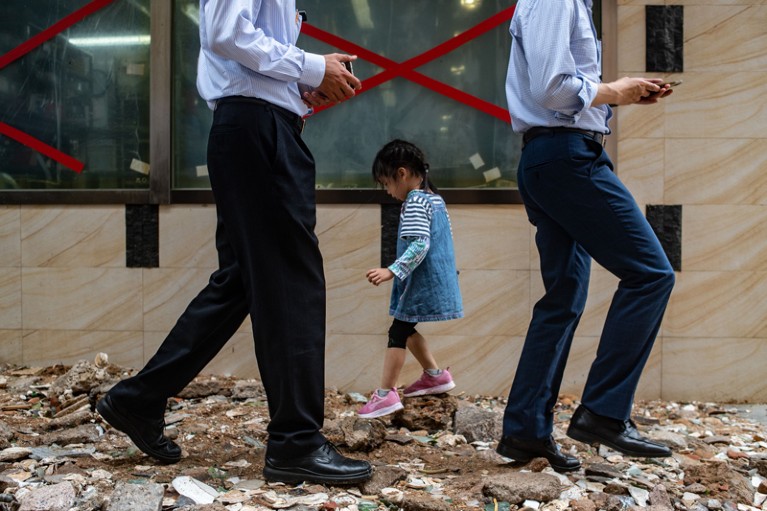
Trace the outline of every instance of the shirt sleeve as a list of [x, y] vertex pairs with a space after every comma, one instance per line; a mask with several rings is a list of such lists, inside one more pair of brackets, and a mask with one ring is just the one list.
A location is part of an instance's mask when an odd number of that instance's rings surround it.
[[258, 17], [263, 2], [259, 0], [227, 0], [225, 1], [209, 1], [205, 3], [206, 14], [204, 18], [207, 24], [205, 28], [208, 35], [211, 51], [224, 58], [233, 60], [258, 73], [281, 81], [302, 83], [314, 87], [321, 85], [325, 70], [325, 61], [323, 56], [305, 52], [294, 45], [282, 43], [267, 35], [262, 28], [256, 26], [255, 21]]
[[528, 69], [531, 90], [534, 100], [544, 108], [556, 112], [560, 119], [574, 123], [583, 111], [590, 106], [597, 94], [598, 84], [588, 80], [578, 72], [574, 56], [571, 51], [571, 34], [575, 25], [578, 21], [578, 14], [572, 1], [537, 0], [535, 8], [528, 10], [528, 15], [522, 23], [525, 37], [525, 54], [529, 64]]
[[424, 259], [430, 247], [430, 238], [426, 237], [413, 238], [405, 251], [393, 264], [388, 267], [400, 280], [404, 280]]

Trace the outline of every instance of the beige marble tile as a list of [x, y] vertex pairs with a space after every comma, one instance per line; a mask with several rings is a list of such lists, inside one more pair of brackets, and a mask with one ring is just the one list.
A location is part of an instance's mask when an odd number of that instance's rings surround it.
[[391, 281], [375, 287], [365, 279], [365, 271], [361, 269], [326, 269], [327, 307], [327, 334], [379, 334], [385, 343], [385, 337], [392, 320], [388, 313], [391, 288]]
[[617, 11], [618, 19], [617, 41], [618, 47], [618, 66], [628, 76], [644, 76], [646, 64], [645, 43], [646, 38], [645, 15], [645, 8], [644, 3], [640, 5], [627, 5], [619, 7]]
[[148, 331], [170, 331], [189, 304], [207, 284], [213, 269], [197, 268], [176, 268], [172, 269], [161, 268], [157, 269], [143, 269], [143, 319], [144, 329]]
[[[453, 393], [464, 392], [468, 394], [486, 394], [504, 396], [508, 394], [521, 350], [522, 339], [502, 336], [481, 336], [443, 335], [429, 337], [429, 346], [441, 367], [449, 367], [457, 386]], [[380, 385], [382, 366], [387, 343], [378, 336], [335, 334], [328, 337], [326, 364], [326, 384], [344, 391], [355, 391], [367, 395]], [[411, 383], [420, 376], [422, 368], [409, 353], [398, 383], [403, 386]]]
[[[201, 371], [201, 375], [220, 375], [233, 376], [239, 378], [260, 378], [256, 361], [252, 334], [244, 332], [237, 332], [233, 336], [214, 359]], [[144, 360], [135, 367], [140, 368], [155, 354], [166, 337], [167, 332], [156, 332], [146, 331], [144, 337]]]
[[216, 210], [214, 205], [197, 205], [193, 206], [179, 205], [161, 206], [159, 210], [159, 262], [161, 268], [215, 268], [218, 264], [217, 253], [215, 245], [216, 219]]
[[664, 204], [664, 141], [660, 139], [633, 138], [621, 141], [618, 147], [618, 155], [616, 169], [616, 173], [632, 194], [643, 212], [647, 204]]
[[666, 141], [665, 152], [665, 200], [670, 204], [767, 204], [767, 172], [763, 172], [767, 165], [767, 139], [725, 139], [702, 138], [698, 139], [672, 139]]
[[751, 2], [744, 2], [738, 4], [710, 3], [703, 5], [687, 5], [684, 10], [684, 66], [686, 72], [707, 71], [738, 73], [746, 71], [764, 72], [767, 68], [767, 5], [755, 5]]
[[21, 320], [22, 311], [21, 290], [21, 268], [4, 268], [0, 267], [0, 329], [20, 329], [22, 325]]
[[[615, 108], [614, 112], [616, 116], [617, 128], [617, 132], [619, 143], [627, 139], [634, 138], [642, 138], [647, 139], [652, 138], [661, 139], [666, 135], [664, 117], [665, 110], [663, 104], [657, 104], [653, 105], [623, 105]], [[632, 73], [624, 71], [620, 71], [618, 76], [630, 76]], [[659, 74], [642, 73], [642, 76], [655, 77]], [[615, 161], [617, 167], [620, 167], [621, 161]], [[673, 95], [666, 99], [671, 100]]]
[[530, 296], [530, 272], [513, 270], [466, 270], [461, 272], [459, 280], [464, 306], [464, 318], [447, 321], [429, 323], [429, 331], [439, 335], [492, 336], [523, 336], [526, 331], [529, 320]]
[[[597, 351], [599, 341], [599, 337], [588, 337], [576, 336], [573, 341], [564, 374], [560, 393], [566, 393], [581, 396]], [[662, 341], [659, 337], [656, 342], [640, 379], [635, 398], [644, 400], [659, 399], [661, 394], [661, 377]]]
[[450, 213], [453, 231], [457, 266], [460, 271], [472, 269], [496, 269], [525, 270], [529, 267], [530, 255], [530, 225], [523, 206], [519, 205], [450, 205]]
[[665, 108], [665, 130], [663, 135], [669, 138], [764, 138], [764, 128], [767, 124], [767, 103], [763, 100], [767, 92], [767, 82], [764, 78], [764, 72], [742, 72], [684, 72], [684, 85], [677, 88], [673, 95], [663, 100], [662, 104]]
[[21, 242], [20, 219], [20, 208], [17, 206], [0, 206], [0, 267], [17, 267], [21, 265]]
[[126, 246], [125, 210], [123, 205], [113, 206], [32, 206], [21, 208], [21, 243], [22, 265], [26, 267], [51, 267], [64, 268], [87, 267], [100, 267], [125, 268]]
[[686, 271], [756, 270], [763, 271], [767, 270], [767, 205], [740, 206], [718, 205], [692, 205], [684, 207], [682, 233], [683, 239], [682, 268]]
[[143, 361], [143, 332], [139, 331], [55, 330], [24, 330], [22, 339], [23, 349], [23, 364], [31, 366], [41, 366], [53, 364], [72, 365], [82, 360], [92, 362], [97, 354], [102, 352], [107, 354], [110, 363], [126, 367], [138, 367]]
[[23, 365], [22, 346], [22, 331], [19, 329], [10, 330], [0, 329], [0, 364], [6, 364]]
[[140, 331], [143, 325], [142, 318], [141, 291], [142, 281], [140, 269], [111, 268], [22, 268], [22, 327], [26, 330], [40, 329], [51, 330], [101, 330]]
[[684, 271], [677, 274], [677, 279], [662, 328], [662, 336], [693, 338], [762, 338], [767, 336], [767, 272], [735, 271], [702, 272], [696, 271]]
[[704, 335], [693, 339], [670, 337], [664, 338], [663, 351], [663, 399], [683, 401], [700, 400], [702, 396], [711, 401], [735, 401], [757, 403], [767, 401], [767, 379], [763, 378], [765, 363], [767, 359], [767, 337], [756, 338], [708, 337]]
[[318, 237], [326, 271], [328, 270], [353, 269], [361, 270], [362, 274], [368, 269], [380, 266], [381, 236], [381, 218], [380, 205], [319, 205], [317, 212], [317, 224], [315, 231]]

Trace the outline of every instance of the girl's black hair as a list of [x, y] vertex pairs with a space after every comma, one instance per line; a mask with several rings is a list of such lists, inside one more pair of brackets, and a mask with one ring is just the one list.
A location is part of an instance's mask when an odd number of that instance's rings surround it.
[[374, 160], [372, 168], [372, 175], [375, 182], [381, 184], [384, 178], [391, 180], [396, 178], [397, 169], [401, 167], [406, 168], [415, 174], [422, 178], [421, 189], [437, 193], [437, 188], [429, 178], [429, 164], [426, 162], [424, 154], [417, 146], [410, 142], [398, 139], [389, 142], [379, 150]]

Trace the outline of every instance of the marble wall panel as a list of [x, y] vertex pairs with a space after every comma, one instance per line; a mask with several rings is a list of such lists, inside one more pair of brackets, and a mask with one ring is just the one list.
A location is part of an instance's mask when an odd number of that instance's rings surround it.
[[447, 321], [435, 322], [428, 325], [433, 333], [443, 335], [512, 336], [524, 336], [529, 321], [530, 299], [530, 272], [513, 270], [465, 270], [460, 272], [459, 281], [464, 307], [464, 318]]
[[143, 329], [142, 312], [142, 285], [141, 270], [121, 268], [22, 268], [22, 325], [23, 329], [66, 330], [102, 330], [139, 331]]
[[79, 361], [84, 360], [92, 362], [97, 354], [101, 352], [106, 353], [110, 363], [126, 367], [140, 367], [143, 363], [143, 331], [65, 330], [25, 330], [22, 337], [23, 353], [23, 364], [31, 366], [41, 366], [55, 364], [73, 365]]
[[617, 14], [618, 19], [617, 42], [620, 67], [627, 76], [645, 76], [646, 46], [645, 7], [644, 3], [640, 5], [627, 5], [619, 7]]
[[6, 268], [0, 267], [0, 329], [20, 329], [22, 325], [21, 289], [22, 285], [21, 272], [21, 268]]
[[495, 269], [528, 270], [530, 262], [530, 240], [531, 232], [530, 225], [522, 205], [448, 205], [453, 231], [457, 267], [461, 271], [471, 269]]
[[733, 271], [704, 272], [700, 271], [682, 272], [677, 274], [677, 280], [662, 327], [663, 337], [708, 338], [767, 338], [767, 272]]
[[767, 271], [767, 206], [694, 205], [685, 207], [683, 219], [683, 268], [688, 271], [703, 270], [711, 271], [732, 270]]
[[764, 128], [767, 124], [767, 103], [763, 100], [767, 93], [767, 82], [764, 78], [764, 72], [741, 72], [736, 73], [720, 72], [684, 72], [684, 85], [679, 87], [672, 96], [663, 100], [665, 128], [664, 135], [670, 138], [733, 138], [738, 139], [763, 138]]
[[217, 253], [215, 245], [215, 235], [217, 222], [215, 205], [198, 205], [192, 206], [174, 205], [172, 206], [160, 206], [159, 211], [159, 262], [161, 268], [215, 268], [218, 264]]
[[665, 150], [665, 200], [671, 204], [756, 204], [767, 205], [767, 138], [724, 139], [705, 138], [701, 139], [671, 139], [666, 141]]
[[697, 338], [686, 338], [668, 337], [664, 338], [662, 363], [663, 371], [663, 399], [685, 401], [700, 400], [703, 395], [707, 401], [733, 401], [758, 403], [767, 401], [767, 379], [763, 378], [765, 363], [767, 356], [767, 338], [738, 338], [722, 337], [714, 338], [703, 335]]
[[85, 268], [98, 267], [124, 268], [126, 263], [125, 258], [125, 214], [124, 205], [110, 206], [26, 206], [20, 210], [22, 266], [29, 267]]
[[21, 329], [12, 329], [10, 330], [0, 329], [0, 364], [6, 364], [23, 365], [22, 334]]
[[0, 206], [0, 267], [19, 267], [21, 263], [20, 208], [17, 206]]
[[721, 2], [702, 5], [689, 4], [684, 8], [685, 72], [707, 71], [735, 73], [741, 73], [745, 71], [767, 72], [767, 5], [759, 5], [745, 1], [738, 4]]
[[[665, 105], [661, 103], [652, 105], [625, 105], [617, 107], [613, 110], [618, 122], [617, 135], [620, 143], [630, 138], [661, 139], [666, 136], [665, 121]], [[663, 77], [667, 79], [675, 79], [679, 76], [671, 75], [660, 75], [656, 73], [642, 73], [642, 76], [653, 77]], [[666, 98], [662, 101], [670, 101], [676, 99], [676, 90], [673, 95]], [[621, 71], [618, 76], [625, 76], [632, 75], [632, 73]], [[617, 167], [620, 168], [620, 161], [616, 161]]]
[[664, 141], [660, 139], [630, 138], [619, 143], [616, 171], [621, 180], [631, 192], [643, 213], [647, 204], [664, 204]]
[[373, 205], [323, 205], [318, 208], [315, 232], [319, 240], [320, 249], [323, 255], [325, 270], [356, 269], [364, 276], [366, 269], [380, 266], [381, 234], [381, 210], [379, 204]]
[[369, 283], [365, 277], [365, 269], [326, 269], [327, 305], [327, 334], [378, 334], [384, 340], [392, 320], [388, 313], [391, 288], [391, 281], [376, 287]]

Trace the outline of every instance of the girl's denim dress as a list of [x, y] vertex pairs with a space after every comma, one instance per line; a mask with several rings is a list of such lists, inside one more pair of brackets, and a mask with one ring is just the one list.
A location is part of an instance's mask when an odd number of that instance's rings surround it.
[[[444, 202], [439, 196], [422, 191], [417, 191], [432, 204], [432, 215], [430, 229], [430, 247], [423, 261], [403, 281], [395, 277], [393, 285], [390, 306], [390, 314], [401, 321], [418, 322], [449, 320], [463, 317], [462, 300], [458, 283], [450, 221]], [[410, 243], [401, 238], [402, 221], [398, 229], [397, 252], [398, 258], [404, 253]]]

